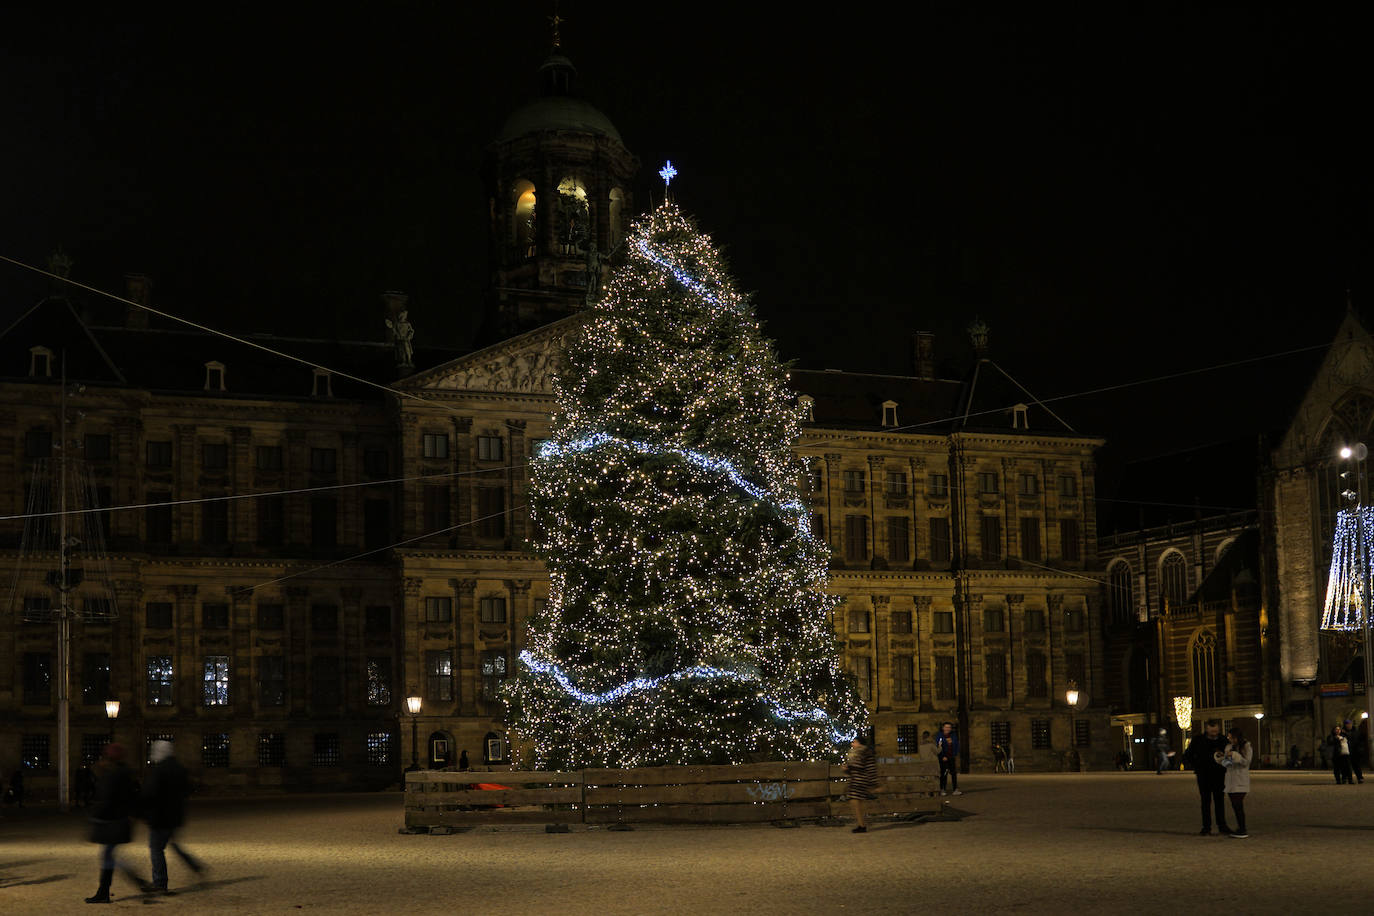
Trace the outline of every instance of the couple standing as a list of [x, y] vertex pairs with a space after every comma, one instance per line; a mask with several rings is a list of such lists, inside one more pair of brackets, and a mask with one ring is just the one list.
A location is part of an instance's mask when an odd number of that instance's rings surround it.
[[[1253, 757], [1253, 747], [1238, 727], [1233, 727], [1226, 736], [1221, 736], [1219, 720], [1211, 719], [1205, 723], [1203, 732], [1193, 738], [1184, 754], [1184, 759], [1194, 770], [1201, 801], [1202, 827], [1199, 835], [1211, 835], [1213, 822], [1212, 811], [1214, 807], [1218, 832], [1236, 838], [1247, 838], [1244, 798], [1249, 791], [1250, 767]], [[1223, 793], [1229, 796], [1237, 827], [1233, 831], [1226, 823]]]

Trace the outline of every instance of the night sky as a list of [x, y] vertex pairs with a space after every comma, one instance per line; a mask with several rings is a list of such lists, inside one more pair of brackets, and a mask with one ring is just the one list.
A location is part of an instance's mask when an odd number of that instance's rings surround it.
[[[1366, 313], [1374, 288], [1367, 45], [1370, 22], [1348, 10], [1128, 12], [1072, 7], [1072, 15], [997, 14], [949, 3], [803, 10], [801, 6], [564, 4], [563, 49], [579, 68], [584, 94], [610, 117], [644, 166], [635, 197], [641, 209], [662, 193], [655, 171], [666, 157], [680, 169], [674, 196], [725, 249], [784, 355], [808, 367], [908, 372], [910, 331], [932, 329], [951, 372], [970, 358], [964, 328], [976, 313], [991, 325], [993, 358], [1045, 398], [1328, 342], [1343, 314], [1347, 287]], [[381, 339], [379, 292], [408, 291], [418, 341], [466, 345], [479, 316], [486, 277], [486, 201], [478, 173], [483, 151], [506, 115], [534, 93], [534, 70], [547, 52], [549, 3], [410, 3], [345, 7], [186, 7], [140, 22], [137, 10], [11, 15], [0, 43], [4, 181], [0, 253], [39, 264], [60, 244], [76, 259], [74, 278], [119, 293], [126, 271], [151, 275], [156, 306], [238, 330]], [[1107, 465], [1280, 428], [1316, 364], [1306, 354], [1054, 404], [1078, 429], [1110, 437]], [[7, 265], [0, 268], [0, 316], [9, 319], [46, 287]]]

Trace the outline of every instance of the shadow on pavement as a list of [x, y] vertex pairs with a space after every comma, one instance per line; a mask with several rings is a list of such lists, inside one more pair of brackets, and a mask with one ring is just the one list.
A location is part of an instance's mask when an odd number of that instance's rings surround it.
[[47, 884], [68, 879], [74, 877], [72, 874], [60, 874], [25, 880], [16, 880], [10, 881], [3, 877], [0, 877], [0, 889], [4, 889], [23, 886]]
[[1134, 827], [1110, 827], [1088, 826], [1078, 826], [1071, 829], [1132, 834], [1153, 834], [1169, 836], [1198, 836], [1197, 830], [1155, 829], [1150, 829]]
[[1374, 831], [1374, 825], [1345, 825], [1323, 824], [1307, 824], [1302, 826], [1310, 828], [1319, 829], [1357, 831]]

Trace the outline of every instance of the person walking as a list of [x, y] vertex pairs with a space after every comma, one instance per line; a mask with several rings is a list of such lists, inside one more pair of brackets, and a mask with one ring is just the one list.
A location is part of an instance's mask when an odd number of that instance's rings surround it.
[[1202, 827], [1198, 834], [1205, 836], [1212, 835], [1212, 814], [1214, 809], [1217, 829], [1221, 834], [1231, 834], [1231, 828], [1226, 824], [1224, 793], [1227, 769], [1215, 759], [1217, 754], [1224, 751], [1228, 741], [1220, 732], [1220, 722], [1214, 718], [1205, 722], [1203, 732], [1192, 739], [1184, 753], [1184, 760], [1194, 771], [1201, 802]]
[[1342, 731], [1348, 742], [1350, 767], [1355, 780], [1359, 783], [1363, 784], [1362, 761], [1366, 745], [1365, 741], [1367, 722], [1362, 723], [1361, 730], [1357, 731], [1352, 720], [1346, 718]]
[[1341, 726], [1337, 725], [1333, 727], [1329, 741], [1332, 751], [1331, 755], [1334, 778], [1337, 784], [1353, 784], [1353, 778], [1351, 764], [1350, 743]]
[[954, 731], [952, 722], [947, 721], [941, 724], [941, 729], [936, 739], [936, 745], [939, 769], [940, 794], [944, 796], [952, 793], [946, 791], [947, 777], [953, 795], [958, 796], [964, 794], [957, 788], [959, 745], [958, 735]]
[[142, 810], [149, 829], [149, 848], [152, 877], [148, 892], [170, 896], [165, 850], [169, 846], [193, 872], [199, 875], [204, 872], [205, 865], [174, 841], [175, 832], [185, 823], [186, 800], [190, 793], [190, 781], [186, 770], [175, 757], [172, 742], [160, 740], [153, 742], [150, 754], [152, 764], [146, 774], [141, 793]]
[[864, 802], [874, 798], [877, 785], [876, 756], [873, 750], [860, 737], [854, 737], [844, 765], [844, 771], [848, 779], [846, 798], [851, 802], [857, 823], [852, 832], [859, 833], [867, 833]]
[[1167, 768], [1172, 768], [1170, 760], [1175, 753], [1171, 748], [1166, 728], [1160, 727], [1153, 743], [1156, 754], [1157, 765], [1156, 770], [1157, 775], [1161, 774]]
[[1214, 760], [1226, 770], [1224, 788], [1230, 800], [1237, 828], [1229, 834], [1232, 838], [1248, 838], [1244, 801], [1250, 787], [1250, 767], [1253, 757], [1253, 747], [1246, 739], [1240, 727], [1233, 727], [1227, 735], [1228, 742], [1224, 750], [1216, 752]]
[[97, 765], [95, 803], [90, 818], [92, 826], [90, 840], [101, 846], [100, 886], [94, 895], [85, 899], [85, 903], [111, 903], [110, 890], [114, 871], [117, 867], [142, 890], [147, 886], [131, 868], [118, 861], [115, 853], [118, 846], [131, 841], [130, 817], [137, 799], [137, 792], [133, 775], [124, 762], [125, 751], [121, 744], [111, 743], [105, 746], [101, 760]]

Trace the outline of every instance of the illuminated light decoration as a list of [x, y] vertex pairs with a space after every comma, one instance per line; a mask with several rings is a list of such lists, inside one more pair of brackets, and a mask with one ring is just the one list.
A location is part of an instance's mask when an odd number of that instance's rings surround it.
[[[691, 678], [712, 679], [727, 679], [742, 683], [755, 683], [759, 680], [739, 672], [706, 666], [696, 666], [653, 678], [637, 678], [606, 692], [594, 694], [579, 690], [557, 665], [537, 659], [526, 649], [519, 654], [520, 660], [533, 671], [551, 675], [569, 695], [584, 703], [599, 705], [615, 702], [636, 691], [649, 691], [669, 682]], [[776, 700], [763, 693], [758, 697], [768, 706], [775, 717], [784, 720], [806, 720], [818, 722], [829, 722], [831, 718], [824, 710], [818, 707], [807, 710], [788, 709]], [[833, 730], [836, 742], [852, 741], [857, 731], [843, 731]]]
[[648, 260], [670, 272], [680, 284], [706, 301], [716, 305], [722, 304], [716, 296], [710, 292], [702, 282], [679, 268], [666, 258], [651, 251], [643, 240], [636, 240], [635, 245]]
[[672, 179], [679, 173], [669, 159], [658, 173], [661, 178], [665, 181], [665, 186], [669, 186]]
[[1357, 506], [1338, 510], [1333, 538], [1331, 563], [1323, 614], [1322, 629], [1358, 631], [1369, 621], [1371, 577], [1374, 571], [1374, 507]]

